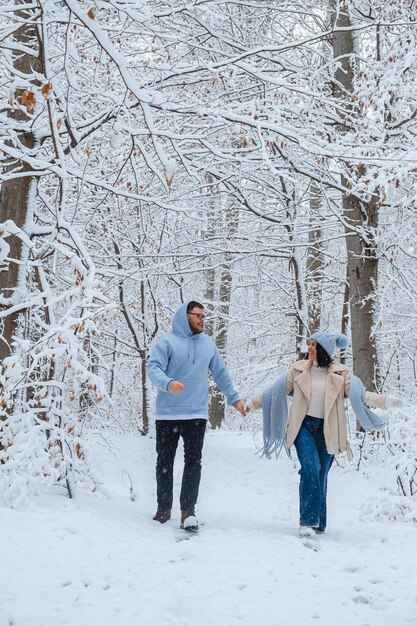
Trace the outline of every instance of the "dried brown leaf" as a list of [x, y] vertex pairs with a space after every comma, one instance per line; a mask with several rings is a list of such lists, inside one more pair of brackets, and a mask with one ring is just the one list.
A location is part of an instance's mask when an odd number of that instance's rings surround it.
[[78, 442], [75, 447], [75, 451], [78, 458], [80, 459], [84, 459], [84, 454], [82, 450], [81, 446]]
[[37, 101], [36, 100], [35, 94], [31, 91], [26, 91], [22, 94], [21, 98], [21, 102], [23, 106], [25, 106], [28, 112], [31, 112], [35, 106]]
[[41, 91], [41, 93], [45, 100], [48, 99], [52, 92], [52, 84], [50, 83], [46, 83], [42, 86]]

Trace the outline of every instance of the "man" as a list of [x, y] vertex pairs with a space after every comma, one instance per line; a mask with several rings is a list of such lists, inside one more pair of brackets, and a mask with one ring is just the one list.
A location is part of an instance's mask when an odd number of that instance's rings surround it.
[[157, 491], [157, 511], [153, 519], [161, 523], [167, 522], [171, 517], [173, 494], [173, 467], [179, 437], [182, 436], [184, 447], [184, 466], [180, 496], [181, 518], [181, 528], [193, 531], [198, 530], [198, 522], [195, 515], [195, 506], [198, 495], [201, 473], [201, 456], [208, 414], [208, 371], [210, 371], [216, 383], [231, 405], [244, 416], [244, 402], [234, 388], [230, 375], [220, 354], [213, 340], [203, 333], [205, 315], [203, 306], [194, 300], [180, 306], [174, 315], [172, 325], [172, 331], [163, 335], [153, 348], [148, 365], [148, 373], [149, 377], [158, 390], [156, 405], [156, 442], [157, 460], [156, 469]]

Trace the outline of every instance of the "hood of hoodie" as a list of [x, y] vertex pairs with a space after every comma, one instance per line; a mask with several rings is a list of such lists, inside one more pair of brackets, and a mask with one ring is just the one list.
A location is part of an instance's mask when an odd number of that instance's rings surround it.
[[189, 302], [185, 302], [178, 308], [173, 317], [172, 324], [173, 333], [178, 336], [187, 338], [193, 336], [188, 320], [187, 315], [187, 309]]

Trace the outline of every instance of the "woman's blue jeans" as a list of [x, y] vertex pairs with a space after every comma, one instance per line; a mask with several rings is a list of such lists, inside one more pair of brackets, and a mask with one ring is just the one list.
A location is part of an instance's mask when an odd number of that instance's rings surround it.
[[327, 487], [327, 476], [335, 456], [327, 453], [323, 430], [324, 420], [306, 415], [294, 443], [301, 466], [299, 471], [300, 479], [299, 491], [300, 505], [300, 525], [314, 527], [322, 531], [326, 529], [327, 513], [326, 509]]

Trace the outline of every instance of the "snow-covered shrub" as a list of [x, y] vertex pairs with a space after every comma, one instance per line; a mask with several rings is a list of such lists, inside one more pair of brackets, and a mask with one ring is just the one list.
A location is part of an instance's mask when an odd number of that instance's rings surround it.
[[417, 523], [417, 413], [409, 409], [393, 411], [393, 418], [389, 427], [384, 435], [372, 440], [372, 435], [367, 434], [368, 442], [364, 442], [364, 456], [370, 464], [378, 467], [380, 472], [383, 467], [385, 480], [384, 495], [372, 499], [364, 506], [363, 515], [366, 519], [378, 519], [387, 518], [391, 520], [401, 520]]
[[[100, 318], [110, 306], [98, 288], [93, 265], [85, 248], [70, 225], [66, 225], [65, 232], [55, 234], [41, 244], [42, 248], [49, 247], [51, 261], [42, 268], [35, 263], [23, 283], [26, 306], [13, 339], [11, 355], [3, 360], [0, 370], [0, 503], [15, 506], [23, 503], [42, 486], [61, 483], [71, 497], [77, 481], [95, 489], [95, 482], [89, 462], [83, 434], [84, 424], [97, 409], [97, 404], [107, 397], [103, 379], [95, 372], [99, 355], [94, 346], [95, 338], [99, 333]], [[30, 254], [36, 254], [36, 244]]]

